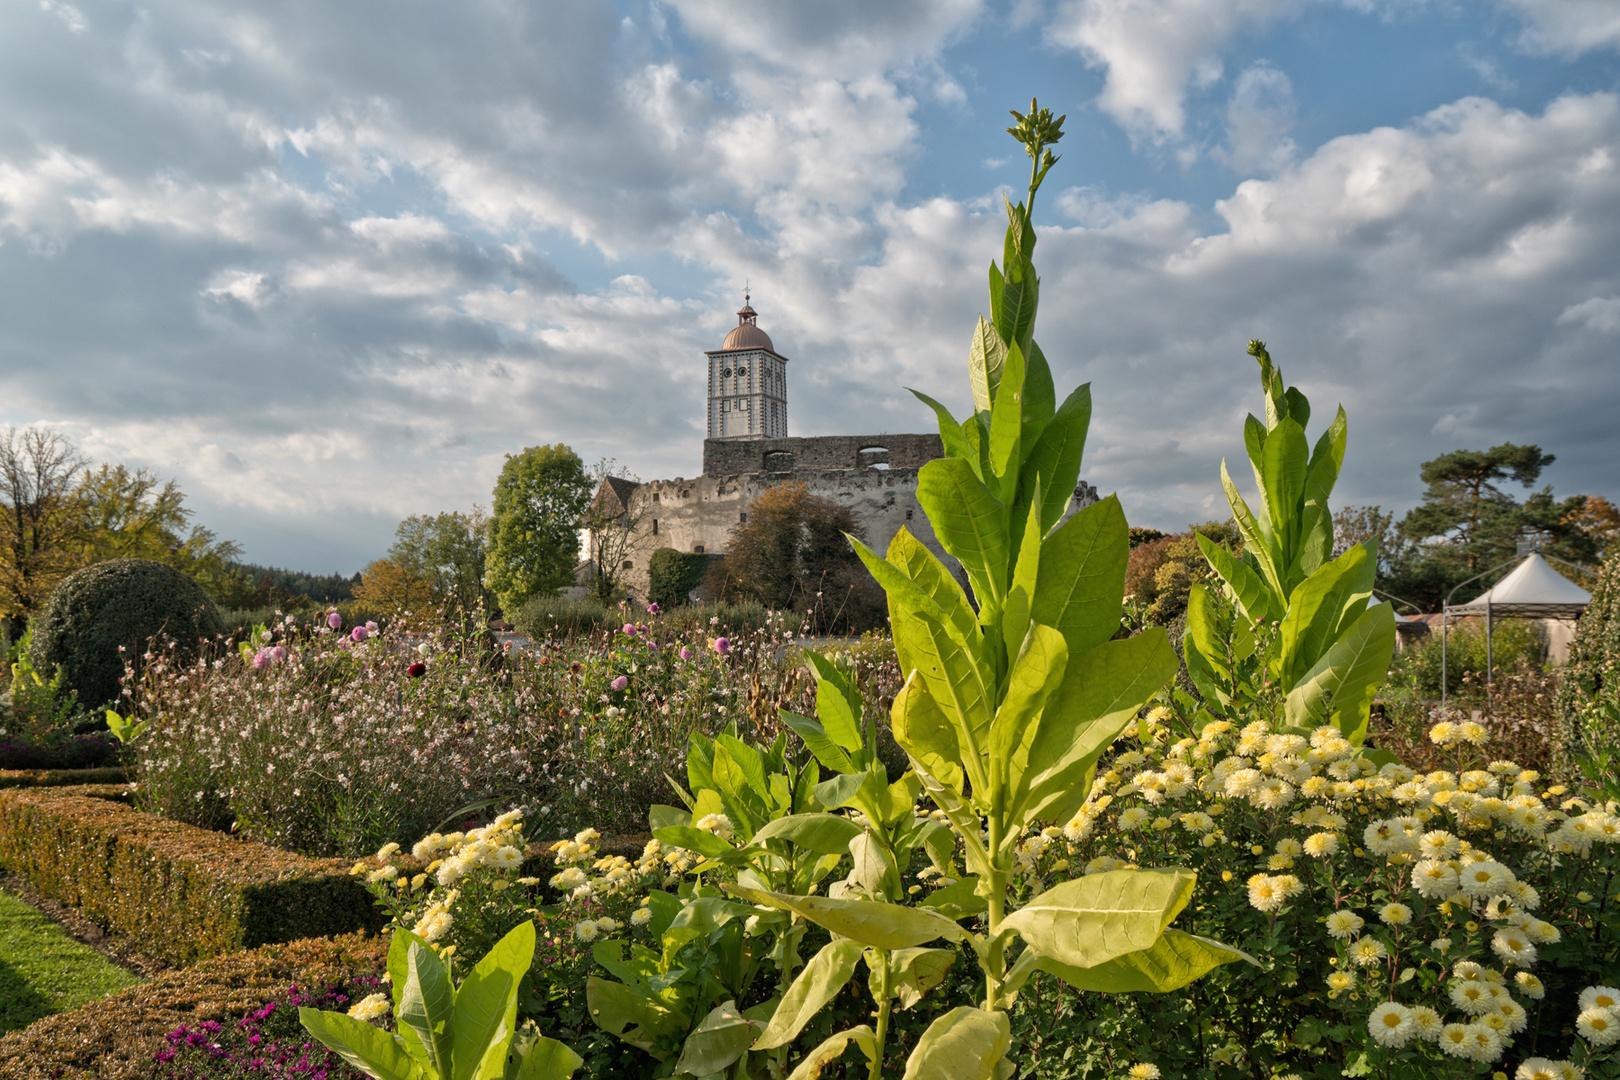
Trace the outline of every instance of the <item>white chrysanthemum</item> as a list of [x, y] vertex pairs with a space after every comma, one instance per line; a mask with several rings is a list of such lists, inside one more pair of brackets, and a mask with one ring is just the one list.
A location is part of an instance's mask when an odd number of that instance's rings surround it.
[[593, 920], [585, 920], [575, 925], [574, 936], [581, 942], [589, 943], [596, 940], [601, 935], [597, 922]]
[[1264, 780], [1255, 788], [1250, 797], [1252, 804], [1261, 809], [1270, 810], [1280, 809], [1290, 804], [1294, 799], [1295, 791], [1291, 785], [1282, 779], [1273, 777]]
[[1313, 834], [1305, 840], [1303, 847], [1305, 854], [1319, 858], [1330, 856], [1336, 853], [1339, 847], [1339, 841], [1336, 833], [1326, 832], [1319, 832]]
[[1478, 962], [1463, 960], [1456, 963], [1453, 968], [1453, 976], [1468, 981], [1483, 981], [1485, 977], [1485, 968]]
[[1283, 838], [1277, 842], [1274, 849], [1278, 855], [1293, 856], [1298, 856], [1303, 853], [1303, 845], [1295, 838]]
[[1613, 987], [1599, 985], [1589, 987], [1582, 991], [1578, 999], [1578, 1005], [1581, 1010], [1592, 1008], [1615, 1009], [1620, 1007], [1620, 990]]
[[1411, 1011], [1415, 1034], [1426, 1041], [1432, 1042], [1437, 1040], [1444, 1025], [1443, 1021], [1437, 1011], [1430, 1007], [1421, 1005], [1413, 1007]]
[[1380, 920], [1387, 925], [1398, 926], [1409, 924], [1412, 918], [1412, 911], [1410, 907], [1398, 902], [1392, 902], [1382, 906], [1379, 911]]
[[1470, 1016], [1478, 1016], [1494, 1010], [1494, 996], [1490, 991], [1489, 985], [1481, 981], [1460, 981], [1451, 988], [1450, 999], [1459, 1010]]
[[1504, 1038], [1502, 1034], [1486, 1024], [1477, 1022], [1469, 1025], [1469, 1034], [1472, 1045], [1471, 1059], [1480, 1062], [1493, 1062], [1499, 1058], [1504, 1047]]
[[419, 936], [429, 942], [436, 941], [448, 931], [454, 922], [453, 916], [445, 909], [436, 905], [429, 908], [412, 929]]
[[1464, 894], [1473, 899], [1487, 899], [1503, 892], [1514, 879], [1506, 866], [1491, 860], [1474, 863], [1463, 868], [1459, 875], [1459, 887]]
[[1472, 1056], [1472, 1039], [1469, 1025], [1458, 1023], [1448, 1023], [1443, 1026], [1436, 1039], [1438, 1046], [1444, 1053], [1461, 1058], [1468, 1058]]
[[1150, 821], [1151, 815], [1145, 810], [1139, 807], [1131, 807], [1120, 814], [1117, 820], [1118, 827], [1121, 832], [1131, 832], [1141, 827]]
[[1367, 825], [1363, 834], [1364, 847], [1375, 855], [1383, 857], [1399, 853], [1407, 848], [1405, 831], [1392, 821], [1374, 820]]
[[1620, 1020], [1612, 1009], [1601, 1008], [1586, 1008], [1578, 1014], [1576, 1021], [1576, 1030], [1579, 1035], [1595, 1046], [1608, 1046], [1620, 1039]]
[[1533, 974], [1525, 971], [1515, 973], [1514, 980], [1523, 995], [1533, 1000], [1542, 1000], [1545, 996], [1545, 987], [1541, 980]]
[[652, 917], [652, 911], [647, 907], [640, 907], [630, 916], [630, 922], [633, 927], [641, 927], [647, 925], [650, 921]]
[[1127, 1076], [1133, 1080], [1159, 1080], [1161, 1073], [1158, 1067], [1150, 1063], [1135, 1063], [1128, 1069]]
[[576, 834], [573, 842], [581, 847], [586, 847], [594, 843], [601, 838], [601, 834], [595, 828], [587, 827]]
[[412, 854], [414, 858], [426, 861], [441, 848], [443, 837], [438, 833], [433, 833], [418, 841], [412, 848]]
[[517, 848], [510, 846], [504, 846], [497, 849], [491, 856], [489, 861], [499, 869], [511, 871], [518, 869], [523, 861], [523, 855]]
[[1447, 863], [1435, 860], [1422, 860], [1414, 866], [1411, 877], [1412, 883], [1417, 892], [1426, 899], [1446, 900], [1457, 890], [1458, 874]]
[[1286, 898], [1284, 890], [1279, 887], [1277, 880], [1266, 874], [1256, 874], [1247, 881], [1249, 901], [1257, 910], [1268, 913], [1274, 912], [1280, 909]]
[[1435, 830], [1423, 833], [1418, 842], [1419, 849], [1424, 858], [1443, 861], [1448, 860], [1456, 856], [1459, 846], [1458, 838], [1449, 832], [1442, 830]]
[[694, 823], [696, 828], [713, 834], [722, 839], [729, 839], [733, 833], [733, 824], [726, 814], [710, 814], [704, 816]]
[[1497, 1002], [1497, 1012], [1506, 1020], [1508, 1035], [1521, 1033], [1528, 1025], [1528, 1015], [1524, 1007], [1510, 999]]
[[372, 1020], [385, 1015], [390, 1011], [391, 1005], [388, 995], [381, 993], [375, 993], [363, 998], [350, 1007], [347, 1014], [354, 1019], [368, 1022]]
[[1519, 967], [1529, 967], [1535, 963], [1537, 956], [1536, 947], [1530, 942], [1528, 935], [1516, 929], [1504, 929], [1496, 932], [1492, 940], [1492, 950], [1507, 964]]
[[1560, 1073], [1555, 1063], [1548, 1059], [1536, 1057], [1527, 1059], [1520, 1064], [1515, 1074], [1515, 1080], [1559, 1080]]
[[1180, 815], [1179, 820], [1183, 828], [1193, 832], [1202, 833], [1208, 833], [1216, 827], [1213, 817], [1204, 811], [1194, 811]]
[[1341, 993], [1353, 989], [1356, 984], [1356, 977], [1353, 972], [1345, 971], [1334, 971], [1327, 976], [1326, 983], [1330, 990], [1335, 993]]
[[1355, 936], [1364, 927], [1364, 919], [1354, 912], [1347, 909], [1339, 909], [1329, 914], [1326, 919], [1326, 925], [1327, 931], [1332, 938], [1343, 940]]
[[1394, 1001], [1386, 1001], [1374, 1008], [1369, 1016], [1368, 1025], [1370, 1034], [1381, 1045], [1393, 1048], [1403, 1048], [1416, 1033], [1416, 1026], [1410, 1009]]
[[1261, 772], [1253, 768], [1240, 768], [1233, 771], [1225, 778], [1223, 786], [1227, 795], [1235, 798], [1247, 796], [1258, 788], [1265, 778]]
[[1371, 966], [1382, 962], [1386, 959], [1388, 954], [1385, 946], [1374, 938], [1364, 937], [1354, 942], [1349, 948], [1349, 953], [1351, 960], [1360, 966]]
[[470, 869], [465, 860], [458, 856], [443, 860], [436, 874], [436, 879], [439, 885], [447, 887], [454, 886]]
[[554, 875], [550, 880], [550, 885], [553, 889], [563, 892], [570, 892], [587, 884], [588, 878], [584, 870], [578, 867], [571, 867]]

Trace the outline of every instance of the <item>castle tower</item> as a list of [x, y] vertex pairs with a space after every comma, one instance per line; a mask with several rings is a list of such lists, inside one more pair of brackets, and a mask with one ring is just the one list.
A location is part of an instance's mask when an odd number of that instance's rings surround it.
[[775, 352], [770, 337], [756, 325], [757, 316], [745, 291], [745, 306], [737, 312], [740, 323], [727, 336], [719, 349], [705, 353], [709, 361], [707, 439], [734, 440], [777, 438], [788, 436], [786, 392], [786, 359]]

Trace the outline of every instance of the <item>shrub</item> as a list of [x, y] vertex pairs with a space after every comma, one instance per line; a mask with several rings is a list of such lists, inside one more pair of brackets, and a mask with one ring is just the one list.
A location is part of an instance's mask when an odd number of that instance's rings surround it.
[[0, 789], [0, 864], [28, 878], [42, 894], [81, 910], [94, 922], [117, 929], [150, 954], [179, 964], [241, 948], [319, 933], [340, 933], [375, 925], [379, 920], [363, 891], [346, 875], [344, 863], [316, 861], [261, 844], [245, 842], [135, 810], [105, 796], [125, 793], [116, 788]]
[[531, 598], [507, 617], [516, 630], [535, 641], [544, 641], [607, 630], [622, 623], [619, 610], [609, 608], [594, 598], [575, 600], [549, 593], [542, 593]]
[[152, 638], [172, 640], [175, 656], [196, 656], [199, 640], [214, 639], [225, 630], [216, 607], [194, 580], [164, 564], [142, 559], [116, 559], [92, 565], [69, 576], [55, 590], [36, 623], [30, 655], [34, 666], [42, 671], [61, 670], [68, 686], [78, 692], [80, 704], [93, 710], [117, 700], [126, 657], [139, 658]]
[[222, 1026], [216, 1042], [229, 1042], [239, 1021], [288, 996], [292, 986], [316, 988], [363, 988], [361, 980], [378, 978], [386, 969], [386, 944], [377, 938], [353, 934], [340, 937], [302, 940], [219, 956], [185, 969], [163, 973], [146, 983], [66, 1013], [46, 1018], [0, 1039], [0, 1075], [21, 1080], [98, 1077], [107, 1080], [126, 1080], [153, 1075], [156, 1055], [168, 1046], [168, 1036], [181, 1027], [196, 1030], [208, 1022]]
[[[1468, 618], [1451, 622], [1446, 634], [1445, 665], [1448, 696], [1462, 696], [1464, 700], [1483, 699], [1486, 665], [1485, 628], [1483, 619]], [[1391, 686], [1437, 698], [1441, 694], [1442, 646], [1440, 627], [1435, 627], [1427, 636], [1397, 656], [1390, 673]], [[1513, 670], [1522, 663], [1539, 669], [1546, 657], [1546, 644], [1538, 626], [1530, 620], [1494, 620], [1491, 644], [1492, 661], [1497, 673]]]
[[668, 610], [688, 603], [689, 594], [701, 584], [710, 561], [705, 553], [685, 553], [666, 547], [654, 551], [649, 562], [649, 599]]
[[1582, 614], [1558, 695], [1559, 716], [1565, 727], [1567, 750], [1609, 776], [1611, 798], [1620, 795], [1620, 783], [1613, 778], [1620, 769], [1620, 553], [1605, 560], [1593, 589], [1591, 602]]

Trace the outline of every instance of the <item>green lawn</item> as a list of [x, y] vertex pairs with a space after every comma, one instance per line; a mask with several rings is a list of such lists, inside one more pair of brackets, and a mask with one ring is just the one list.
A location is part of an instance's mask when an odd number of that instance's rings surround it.
[[0, 1034], [20, 1029], [45, 1016], [74, 1008], [141, 981], [138, 977], [111, 963], [99, 954], [71, 937], [51, 920], [10, 893], [0, 890]]

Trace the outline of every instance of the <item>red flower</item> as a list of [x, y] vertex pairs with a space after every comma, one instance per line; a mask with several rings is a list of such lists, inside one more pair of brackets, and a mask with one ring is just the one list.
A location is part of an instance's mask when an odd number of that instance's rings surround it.
[[425, 674], [427, 670], [427, 665], [421, 661], [410, 664], [407, 670], [408, 677], [414, 678], [418, 678]]

